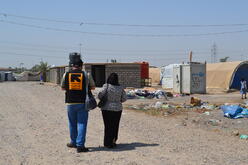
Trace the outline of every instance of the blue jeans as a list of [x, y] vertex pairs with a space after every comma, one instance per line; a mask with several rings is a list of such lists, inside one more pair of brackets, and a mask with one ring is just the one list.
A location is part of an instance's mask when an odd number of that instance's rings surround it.
[[70, 133], [71, 143], [79, 147], [84, 147], [85, 145], [85, 141], [87, 126], [88, 116], [88, 112], [85, 108], [85, 104], [70, 104], [72, 105], [67, 105], [68, 116], [69, 122], [69, 127]]

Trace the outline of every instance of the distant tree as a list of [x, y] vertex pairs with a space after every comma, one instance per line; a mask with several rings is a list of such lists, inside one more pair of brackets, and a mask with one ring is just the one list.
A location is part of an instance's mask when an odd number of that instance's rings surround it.
[[40, 64], [37, 64], [33, 66], [30, 70], [34, 72], [38, 72], [45, 73], [49, 70], [50, 67], [47, 62], [45, 62], [41, 61]]
[[40, 64], [37, 64], [33, 66], [30, 70], [33, 72], [40, 72], [40, 74], [42, 74], [45, 82], [46, 80], [46, 73], [50, 68], [50, 67], [47, 62], [45, 62], [41, 61]]
[[[24, 71], [29, 70], [25, 67], [14, 67], [16, 68], [12, 68], [14, 72], [15, 73], [19, 74], [23, 72]], [[8, 68], [11, 69], [11, 67]]]
[[39, 72], [40, 70], [39, 71], [40, 65], [38, 64], [34, 65], [30, 70], [30, 71], [35, 72]]
[[224, 57], [226, 58], [222, 58], [221, 57], [220, 62], [227, 62], [227, 61], [229, 57]]

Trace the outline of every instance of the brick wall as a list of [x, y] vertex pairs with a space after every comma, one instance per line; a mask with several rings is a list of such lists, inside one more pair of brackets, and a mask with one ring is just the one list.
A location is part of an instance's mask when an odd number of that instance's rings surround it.
[[113, 72], [117, 73], [119, 77], [119, 83], [125, 87], [131, 87], [140, 88], [141, 86], [141, 68], [140, 64], [107, 64], [106, 67], [106, 78]]
[[[113, 72], [117, 73], [119, 77], [119, 83], [125, 87], [131, 87], [140, 88], [141, 86], [141, 68], [140, 64], [131, 63], [117, 64], [105, 63], [107, 64], [100, 64], [100, 65], [105, 65], [105, 69], [106, 81], [108, 76]], [[47, 80], [50, 82], [54, 83], [59, 84], [63, 75], [64, 72], [67, 71], [68, 68], [51, 68], [47, 74]], [[91, 73], [91, 66], [95, 64], [85, 64], [84, 67], [84, 68], [87, 72]], [[94, 65], [99, 65], [99, 64], [96, 64]]]

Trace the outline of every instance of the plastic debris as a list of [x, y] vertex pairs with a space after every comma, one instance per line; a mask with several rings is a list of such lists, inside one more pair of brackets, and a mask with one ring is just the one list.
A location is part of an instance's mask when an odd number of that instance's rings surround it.
[[248, 118], [248, 109], [246, 109], [242, 107], [241, 107], [238, 105], [224, 105], [222, 106], [221, 107], [221, 108], [223, 112], [225, 117], [234, 119], [243, 118]]
[[156, 102], [154, 108], [158, 109], [162, 107], [163, 103], [161, 102]]
[[210, 115], [210, 112], [207, 111], [203, 114], [207, 115]]
[[136, 89], [128, 91], [127, 92], [127, 98], [130, 99], [145, 99], [143, 98], [151, 99], [155, 98], [160, 99], [167, 99], [167, 93], [165, 91], [161, 90], [157, 90], [153, 89], [155, 90], [148, 89], [144, 88], [146, 89]]
[[248, 135], [242, 134], [240, 135], [240, 139], [248, 139]]
[[201, 107], [200, 108], [202, 109], [213, 110], [217, 108], [217, 106], [210, 104], [206, 102], [207, 103], [202, 103]]
[[170, 105], [168, 104], [164, 104], [163, 106], [162, 104], [162, 109], [169, 109], [170, 107]]

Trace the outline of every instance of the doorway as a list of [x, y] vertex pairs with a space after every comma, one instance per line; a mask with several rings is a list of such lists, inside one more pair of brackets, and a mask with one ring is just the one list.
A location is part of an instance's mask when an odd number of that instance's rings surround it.
[[5, 77], [4, 81], [8, 81], [8, 73], [5, 73]]
[[96, 87], [102, 87], [103, 85], [104, 84], [105, 84], [106, 77], [105, 76], [105, 65], [93, 65], [91, 66], [92, 76], [95, 82]]

